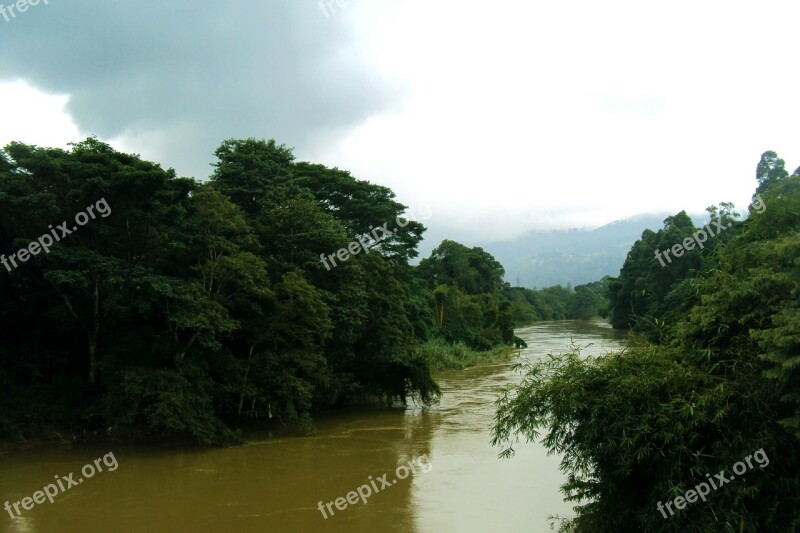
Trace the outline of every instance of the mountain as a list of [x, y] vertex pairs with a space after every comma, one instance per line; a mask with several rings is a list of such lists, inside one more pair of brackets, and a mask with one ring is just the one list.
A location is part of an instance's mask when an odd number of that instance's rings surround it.
[[[535, 231], [512, 241], [498, 242], [481, 245], [483, 249], [492, 254], [506, 269], [506, 281], [516, 286], [541, 288], [558, 284], [565, 285], [570, 282], [573, 286], [598, 280], [606, 275], [617, 276], [633, 243], [640, 238], [645, 229], [657, 230], [663, 227], [663, 222], [670, 214], [646, 214], [616, 221], [595, 229], [575, 229], [540, 232]], [[703, 216], [693, 216], [698, 222]]]

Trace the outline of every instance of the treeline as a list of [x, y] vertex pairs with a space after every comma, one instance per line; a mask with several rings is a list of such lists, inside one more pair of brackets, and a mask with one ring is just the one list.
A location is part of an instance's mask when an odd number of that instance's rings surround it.
[[[631, 531], [758, 531], [781, 532], [800, 530], [800, 245], [800, 168], [790, 175], [775, 152], [764, 153], [756, 169], [758, 185], [746, 220], [739, 221], [728, 203], [709, 209], [711, 233], [701, 249], [702, 236], [683, 211], [667, 219], [662, 231], [646, 231], [633, 246], [619, 276], [610, 283], [610, 316], [615, 326], [640, 333], [623, 353], [586, 359], [577, 351], [525, 366], [528, 379], [501, 399], [494, 439], [511, 454], [517, 434], [536, 439], [542, 431], [546, 446], [565, 455], [561, 466], [569, 476], [563, 492], [576, 503], [577, 518], [560, 522], [562, 531], [592, 532]], [[732, 467], [757, 453], [770, 461], [733, 477]], [[690, 492], [708, 478], [723, 482], [701, 500]], [[724, 469], [728, 484], [715, 476]], [[671, 262], [662, 259], [669, 248]]]
[[[218, 161], [208, 182], [197, 182], [91, 138], [63, 150], [11, 143], [0, 154], [0, 254], [26, 258], [14, 268], [0, 268], [0, 438], [7, 440], [111, 430], [116, 433], [191, 435], [203, 444], [236, 442], [235, 427], [246, 418], [308, 424], [312, 410], [368, 398], [405, 403], [410, 397], [428, 404], [441, 394], [430, 372], [450, 346], [455, 358], [469, 350], [489, 350], [513, 341], [511, 306], [504, 293], [503, 269], [487, 252], [446, 241], [416, 268], [410, 265], [425, 229], [421, 222], [399, 218], [406, 209], [388, 188], [355, 179], [346, 171], [295, 160], [291, 150], [270, 140], [228, 140], [215, 151]], [[76, 214], [104, 199], [111, 215], [93, 218], [36, 257], [21, 250], [66, 220], [70, 229]], [[329, 267], [320, 260], [361, 240], [369, 249]], [[386, 222], [392, 231], [378, 240], [362, 239]]]
[[538, 290], [519, 287], [505, 287], [505, 293], [511, 304], [511, 312], [515, 325], [522, 325], [537, 321], [573, 319], [578, 320], [587, 320], [598, 317], [607, 318], [609, 310], [610, 284], [614, 280], [610, 276], [606, 276], [602, 280], [576, 286], [573, 290], [569, 284], [565, 287], [558, 285]]

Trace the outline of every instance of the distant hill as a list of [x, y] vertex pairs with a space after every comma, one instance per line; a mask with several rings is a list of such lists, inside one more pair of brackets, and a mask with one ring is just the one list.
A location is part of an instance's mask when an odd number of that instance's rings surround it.
[[[633, 243], [640, 238], [645, 229], [657, 230], [663, 227], [663, 221], [670, 213], [639, 215], [631, 218], [617, 221], [592, 230], [575, 229], [543, 232], [532, 232], [513, 241], [499, 242], [479, 245], [493, 255], [505, 268], [507, 281], [513, 285], [541, 288], [558, 284], [565, 285], [570, 282], [573, 286], [598, 280], [606, 275], [617, 276]], [[691, 216], [697, 225], [703, 217], [699, 216]]]

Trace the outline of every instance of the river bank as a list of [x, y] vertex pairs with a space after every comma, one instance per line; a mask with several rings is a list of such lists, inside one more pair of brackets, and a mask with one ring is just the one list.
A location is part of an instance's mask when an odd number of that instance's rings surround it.
[[[473, 350], [462, 343], [448, 343], [437, 340], [421, 344], [416, 349], [416, 354], [426, 358], [432, 371], [438, 374], [447, 370], [459, 370], [479, 365], [509, 360], [518, 350], [510, 346], [500, 346], [484, 351]], [[98, 431], [91, 434], [77, 435], [61, 428], [49, 432], [49, 435], [43, 435], [17, 442], [0, 440], [0, 454], [40, 448], [68, 448], [81, 443], [99, 442], [123, 443], [127, 440], [155, 443], [161, 442], [170, 443], [177, 441], [191, 446], [193, 442], [177, 437], [167, 437], [162, 439], [151, 436], [140, 440], [133, 435], [121, 435], [110, 432]], [[384, 402], [380, 398], [372, 397], [343, 408], [366, 406], [383, 406]], [[271, 425], [262, 423], [256, 425], [269, 427]], [[335, 410], [331, 412], [341, 412], [341, 410]]]
[[499, 346], [490, 350], [482, 351], [473, 350], [462, 343], [450, 344], [443, 341], [431, 341], [418, 346], [418, 353], [428, 360], [431, 370], [435, 372], [446, 370], [460, 370], [478, 365], [507, 360], [519, 351], [512, 346]]
[[[113, 451], [120, 467], [73, 488], [61, 499], [37, 507], [14, 520], [6, 518], [4, 531], [34, 533], [57, 531], [173, 531], [179, 523], [182, 530], [255, 532], [270, 529], [293, 532], [318, 531], [471, 531], [548, 532], [547, 515], [571, 513], [571, 506], [563, 502], [558, 489], [563, 480], [556, 458], [536, 443], [521, 443], [513, 460], [500, 460], [489, 439], [497, 395], [502, 388], [522, 379], [509, 368], [517, 357], [508, 360], [436, 373], [444, 395], [439, 404], [426, 409], [412, 404], [405, 408], [363, 407], [328, 413], [315, 419], [316, 433], [309, 436], [283, 436], [267, 429], [245, 430], [246, 445], [229, 448], [206, 448], [120, 443], [80, 443], [68, 448], [42, 448], [0, 455], [0, 501], [17, 501], [50, 482], [54, 476], [77, 471], [90, 460]], [[571, 342], [589, 346], [583, 353], [594, 356], [623, 347], [623, 336], [599, 322], [543, 322], [516, 331], [529, 347], [522, 350], [522, 357], [540, 357], [554, 351], [565, 351]], [[369, 500], [323, 519], [317, 502], [330, 502], [387, 473], [391, 480], [399, 466], [424, 455], [429, 459], [431, 471], [413, 474], [371, 496]]]

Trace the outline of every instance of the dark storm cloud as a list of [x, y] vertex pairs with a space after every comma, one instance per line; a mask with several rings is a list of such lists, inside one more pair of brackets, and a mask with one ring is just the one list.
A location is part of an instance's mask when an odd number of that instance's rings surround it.
[[48, 5], [41, 3], [7, 23], [0, 17], [0, 81], [21, 78], [48, 92], [73, 95], [68, 108], [80, 129], [108, 139], [122, 135], [149, 154], [158, 153], [158, 162], [204, 179], [208, 174], [213, 151], [225, 137], [270, 137], [306, 152], [316, 135], [354, 124], [372, 112], [387, 107], [391, 95], [380, 81], [369, 75], [367, 67], [347, 52], [352, 45], [345, 23], [346, 12], [327, 18], [320, 12], [317, 0], [153, 1], [50, 0]]

